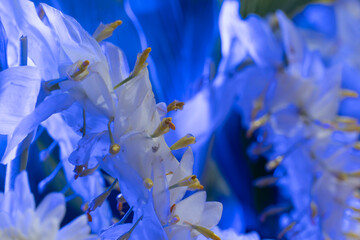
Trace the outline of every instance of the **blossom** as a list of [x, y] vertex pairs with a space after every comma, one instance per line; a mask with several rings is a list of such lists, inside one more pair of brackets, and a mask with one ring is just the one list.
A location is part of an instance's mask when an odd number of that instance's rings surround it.
[[90, 235], [90, 229], [87, 223], [86, 216], [83, 215], [77, 218], [67, 225], [60, 229], [60, 224], [65, 214], [65, 199], [63, 195], [59, 193], [51, 193], [45, 197], [37, 208], [35, 208], [35, 204], [34, 197], [30, 191], [29, 186], [27, 173], [24, 171], [17, 176], [14, 190], [0, 195], [1, 220], [0, 235], [2, 239], [67, 239], [94, 239], [94, 236]]

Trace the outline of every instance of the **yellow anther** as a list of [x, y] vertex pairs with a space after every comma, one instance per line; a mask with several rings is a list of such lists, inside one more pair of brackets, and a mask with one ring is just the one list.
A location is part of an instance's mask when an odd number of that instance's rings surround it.
[[278, 167], [282, 162], [284, 158], [284, 156], [282, 155], [277, 157], [273, 160], [269, 161], [266, 165], [266, 169], [269, 171], [271, 171]]
[[133, 70], [127, 78], [121, 81], [121, 82], [114, 86], [114, 90], [118, 88], [132, 79], [138, 75], [141, 71], [143, 69], [146, 67], [147, 67], [146, 59], [148, 58], [150, 51], [151, 53], [151, 48], [147, 48], [140, 54], [138, 54], [134, 69]]
[[354, 117], [341, 116], [337, 116], [335, 120], [335, 121], [339, 123], [350, 124], [355, 124], [357, 123], [357, 119], [353, 118]]
[[279, 179], [278, 177], [270, 176], [265, 176], [267, 177], [262, 177], [257, 179], [254, 181], [254, 185], [257, 187], [264, 187], [274, 185]]
[[318, 214], [318, 208], [315, 202], [313, 200], [310, 205], [311, 209], [311, 218], [314, 219]]
[[358, 233], [351, 232], [347, 232], [343, 234], [350, 238], [355, 239], [360, 239], [360, 235], [356, 234]]
[[146, 178], [143, 183], [144, 183], [145, 188], [149, 189], [150, 190], [153, 186], [154, 185], [152, 180], [148, 178]]
[[87, 203], [82, 204], [81, 209], [83, 212], [87, 211], [87, 210], [89, 207], [89, 202], [85, 202]]
[[332, 173], [334, 174], [336, 178], [340, 181], [346, 181], [348, 178], [348, 174], [341, 172], [336, 172]]
[[72, 74], [70, 74], [70, 77], [72, 80], [79, 81], [83, 80], [89, 73], [87, 69], [90, 62], [87, 60], [86, 60], [82, 62], [81, 61], [77, 61], [77, 62], [73, 64], [73, 68], [75, 68]]
[[358, 98], [359, 96], [360, 95], [356, 92], [352, 90], [348, 89], [341, 89], [341, 91], [340, 92], [342, 97], [344, 98], [348, 97], [349, 98]]
[[161, 122], [157, 128], [151, 136], [153, 138], [159, 137], [160, 136], [168, 132], [169, 132], [170, 129], [175, 130], [175, 126], [172, 122], [172, 118], [170, 117], [166, 117], [168, 118], [163, 118]]
[[121, 20], [117, 20], [117, 21], [107, 24], [103, 24], [101, 23], [95, 31], [93, 35], [97, 42], [101, 42], [103, 40], [112, 36], [113, 32], [116, 28], [122, 24], [122, 22]]
[[296, 224], [295, 220], [294, 222], [293, 222], [288, 225], [278, 234], [277, 239], [282, 239], [286, 233], [290, 231]]
[[355, 142], [353, 146], [353, 148], [360, 151], [360, 142]]
[[151, 47], [147, 48], [140, 54], [138, 54], [136, 63], [133, 71], [130, 75], [130, 76], [134, 77], [138, 75], [141, 71], [141, 70], [147, 66], [147, 65], [146, 61], [148, 57], [150, 52], [151, 52]]
[[359, 189], [358, 189], [354, 191], [353, 196], [358, 199], [360, 199], [360, 193]]
[[174, 173], [175, 172], [171, 171], [167, 173], [166, 172], [166, 176], [170, 175]]
[[217, 240], [221, 240], [219, 236], [218, 236], [212, 231], [204, 227], [196, 225], [194, 225], [188, 222], [185, 221], [183, 222], [189, 225], [195, 230], [199, 232], [201, 234], [208, 239]]
[[169, 187], [169, 189], [173, 189], [179, 187], [188, 187], [189, 190], [202, 190], [204, 187], [199, 183], [201, 182], [197, 179], [196, 175], [191, 175], [181, 180], [175, 184]]
[[174, 217], [170, 219], [169, 223], [172, 225], [178, 223], [180, 221], [180, 217], [177, 215], [174, 216]]
[[360, 177], [360, 170], [356, 171], [346, 174], [350, 177]]
[[247, 137], [251, 137], [254, 131], [256, 130], [267, 123], [270, 118], [269, 119], [269, 114], [268, 116], [267, 114], [263, 116], [256, 120], [251, 122], [249, 130], [247, 132]]
[[167, 112], [180, 110], [184, 110], [183, 109], [185, 103], [183, 102], [177, 101], [179, 100], [175, 100], [167, 106]]
[[180, 139], [169, 148], [172, 150], [176, 150], [187, 147], [188, 146], [191, 144], [194, 144], [196, 141], [195, 137], [193, 135], [189, 134], [187, 134], [187, 135], [183, 137]]
[[349, 206], [350, 209], [356, 212], [360, 213], [360, 208], [352, 207], [354, 206]]
[[112, 144], [110, 147], [109, 152], [113, 155], [117, 154], [117, 152], [118, 154], [121, 148], [119, 144]]

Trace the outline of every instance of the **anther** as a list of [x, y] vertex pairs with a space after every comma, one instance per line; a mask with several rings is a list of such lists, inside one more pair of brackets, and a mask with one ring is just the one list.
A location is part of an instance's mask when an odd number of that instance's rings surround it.
[[195, 137], [191, 134], [187, 134], [187, 135], [183, 137], [180, 139], [169, 148], [172, 150], [176, 150], [187, 147], [188, 146], [191, 144], [194, 144], [196, 141]]
[[277, 239], [282, 239], [286, 233], [290, 231], [296, 224], [295, 220], [294, 222], [292, 222], [288, 225], [278, 234]]
[[86, 60], [82, 62], [81, 61], [77, 61], [74, 65], [78, 66], [77, 67], [77, 68], [70, 76], [70, 78], [76, 81], [80, 81], [84, 79], [88, 74], [89, 72], [88, 73], [87, 69], [90, 63], [88, 60]]
[[356, 92], [352, 90], [348, 89], [341, 89], [340, 92], [342, 97], [345, 98], [358, 98], [359, 96], [360, 95]]
[[197, 179], [196, 175], [192, 175], [190, 176], [185, 178], [181, 180], [173, 185], [169, 187], [170, 190], [178, 187], [188, 187], [189, 190], [202, 190], [204, 187], [199, 183], [201, 182]]
[[169, 223], [172, 225], [178, 223], [180, 221], [180, 217], [177, 215], [174, 216], [174, 217], [170, 219]]
[[149, 178], [144, 179], [144, 183], [143, 181], [145, 188], [146, 188], [150, 190], [153, 186], [154, 185], [152, 180]]
[[163, 118], [161, 122], [157, 128], [151, 136], [153, 138], [155, 138], [161, 136], [166, 133], [170, 131], [170, 129], [175, 130], [175, 126], [172, 122], [172, 118], [170, 117], [166, 117], [168, 118]]
[[267, 114], [263, 116], [256, 120], [251, 122], [249, 130], [247, 132], [247, 137], [251, 137], [254, 131], [256, 130], [267, 123], [270, 118], [269, 119], [269, 114], [268, 116]]
[[284, 156], [282, 155], [280, 156], [279, 156], [272, 160], [267, 163], [266, 166], [267, 171], [271, 171], [278, 167], [282, 162], [284, 158]]
[[135, 228], [143, 217], [144, 216], [141, 216], [132, 227], [130, 230], [118, 238], [117, 240], [126, 240], [130, 239], [130, 237]]
[[119, 153], [121, 148], [119, 144], [114, 144], [110, 146], [109, 152], [113, 155], [117, 154], [118, 153]]
[[183, 110], [183, 107], [185, 103], [183, 102], [177, 101], [179, 100], [175, 100], [167, 106], [167, 112], [181, 110]]
[[188, 222], [185, 221], [183, 222], [189, 225], [194, 229], [204, 236], [205, 237], [209, 239], [216, 240], [221, 240], [219, 236], [218, 236], [212, 231], [204, 227], [196, 225], [194, 225]]
[[[118, 180], [116, 178], [115, 180], [107, 190], [98, 196], [90, 202], [89, 207], [87, 210], [87, 215], [91, 217], [90, 212], [95, 210], [102, 205], [107, 198], [110, 194], [113, 189], [114, 189], [116, 184]], [[90, 220], [89, 222], [91, 222]]]
[[265, 176], [267, 177], [262, 177], [255, 180], [254, 182], [254, 186], [261, 188], [259, 187], [265, 187], [274, 185], [279, 179], [278, 177], [270, 176]]
[[143, 69], [146, 67], [147, 67], [146, 59], [148, 58], [150, 51], [151, 53], [151, 48], [147, 48], [140, 54], [138, 54], [136, 63], [135, 64], [133, 71], [131, 72], [129, 76], [118, 84], [114, 86], [114, 90], [118, 88], [132, 79], [138, 75], [141, 71]]
[[101, 23], [97, 28], [93, 34], [93, 37], [97, 40], [95, 41], [100, 42], [107, 38], [111, 37], [115, 29], [122, 24], [122, 22], [121, 20], [117, 20], [117, 21], [107, 24], [103, 24]]

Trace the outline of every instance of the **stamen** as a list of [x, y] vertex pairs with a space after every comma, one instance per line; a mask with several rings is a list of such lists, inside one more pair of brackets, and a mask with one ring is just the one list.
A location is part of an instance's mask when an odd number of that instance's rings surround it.
[[176, 150], [187, 147], [188, 146], [191, 144], [194, 144], [196, 141], [195, 137], [191, 134], [187, 134], [187, 135], [183, 137], [180, 139], [169, 148], [172, 150]]
[[170, 213], [171, 213], [175, 210], [176, 204], [173, 204], [170, 208]]
[[[116, 178], [115, 180], [107, 190], [98, 196], [94, 199], [93, 199], [89, 205], [89, 208], [87, 210], [87, 215], [91, 217], [90, 212], [96, 210], [96, 208], [100, 207], [104, 202], [110, 194], [111, 192], [114, 188], [118, 180]], [[91, 222], [90, 219], [89, 222]]]
[[278, 167], [282, 162], [284, 158], [284, 155], [282, 155], [277, 157], [273, 160], [269, 161], [266, 165], [266, 167], [267, 171], [271, 171]]
[[358, 141], [359, 142], [355, 142], [353, 146], [353, 148], [360, 151], [360, 142]]
[[189, 190], [202, 190], [204, 187], [199, 183], [201, 182], [197, 179], [196, 175], [192, 175], [190, 176], [185, 178], [181, 180], [175, 184], [169, 187], [170, 190], [179, 187], [188, 187]]
[[356, 92], [352, 90], [348, 89], [342, 89], [341, 88], [340, 93], [343, 98], [358, 98], [359, 96], [360, 95]]
[[141, 216], [132, 227], [129, 231], [118, 238], [117, 240], [128, 240], [130, 237], [135, 228], [143, 217], [144, 216]]
[[114, 119], [112, 116], [109, 121], [107, 126], [108, 128], [109, 136], [111, 144], [109, 150], [109, 152], [113, 155], [118, 154], [121, 149], [120, 145], [115, 143], [112, 133], [111, 128], [111, 123], [112, 123]]
[[115, 29], [122, 24], [122, 20], [118, 20], [116, 21], [108, 24], [104, 24], [100, 23], [100, 24], [95, 31], [93, 35], [97, 42], [100, 42], [107, 38], [111, 37]]
[[278, 234], [277, 239], [282, 239], [286, 233], [290, 231], [296, 224], [295, 220], [294, 222], [293, 222], [288, 225]]
[[129, 77], [128, 77], [115, 86], [114, 85], [114, 90], [118, 88], [135, 77], [140, 73], [143, 68], [147, 67], [146, 59], [148, 58], [150, 51], [151, 53], [151, 48], [147, 48], [140, 54], [138, 54], [134, 69], [133, 69], [132, 73], [130, 73]]
[[77, 66], [76, 67], [75, 71], [71, 74], [70, 73], [70, 78], [75, 81], [80, 81], [84, 79], [89, 73], [87, 70], [88, 67], [90, 63], [88, 60], [86, 60], [82, 62], [81, 61], [77, 61], [73, 66]]
[[261, 188], [261, 187], [265, 187], [270, 186], [275, 184], [279, 179], [278, 177], [270, 176], [265, 176], [267, 177], [262, 177], [255, 180], [254, 182], [254, 186]]
[[357, 123], [357, 119], [353, 118], [354, 117], [342, 116], [337, 116], [335, 120], [335, 121], [339, 123], [350, 124], [355, 124]]
[[251, 122], [249, 130], [247, 132], [247, 137], [251, 137], [254, 131], [256, 130], [267, 123], [269, 119], [269, 115], [265, 114], [267, 115], [263, 115], [263, 116], [256, 120]]
[[149, 189], [150, 190], [153, 186], [154, 185], [152, 180], [148, 178], [146, 178], [143, 183], [144, 183], [145, 188]]
[[279, 214], [280, 213], [287, 211], [292, 207], [288, 205], [273, 205], [268, 207], [262, 212], [262, 213], [260, 217], [261, 222], [264, 222], [267, 218], [267, 217]]
[[183, 107], [185, 103], [183, 102], [177, 101], [179, 100], [175, 100], [167, 106], [167, 112], [181, 110], [183, 110]]
[[87, 168], [87, 167], [81, 171], [78, 175], [80, 177], [84, 177], [92, 174], [99, 168], [100, 164], [97, 164], [95, 167], [91, 168]]
[[170, 175], [174, 173], [175, 172], [171, 171], [167, 173], [166, 172], [166, 176]]
[[151, 136], [153, 138], [155, 138], [161, 136], [166, 133], [170, 131], [170, 127], [173, 130], [175, 130], [175, 126], [172, 122], [172, 118], [170, 117], [166, 117], [168, 118], [163, 118], [161, 122], [157, 128]]
[[356, 234], [358, 233], [351, 232], [347, 232], [345, 233], [344, 234], [344, 235], [352, 239], [360, 239], [360, 235]]
[[183, 222], [189, 225], [194, 229], [204, 236], [205, 237], [209, 239], [216, 240], [221, 240], [220, 237], [215, 234], [215, 233], [208, 229], [204, 227], [196, 225], [194, 225], [188, 222], [185, 221]]

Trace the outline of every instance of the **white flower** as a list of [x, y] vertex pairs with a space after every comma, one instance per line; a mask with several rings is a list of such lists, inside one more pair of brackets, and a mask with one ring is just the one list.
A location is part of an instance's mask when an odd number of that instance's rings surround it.
[[27, 174], [24, 170], [16, 178], [14, 190], [0, 195], [0, 238], [3, 240], [79, 240], [94, 239], [94, 236], [90, 236], [90, 228], [87, 224], [87, 220], [85, 214], [79, 217], [64, 227], [60, 229], [60, 224], [65, 214], [65, 199], [63, 195], [59, 193], [52, 193], [46, 196], [36, 209], [35, 206], [34, 196], [30, 192]]

